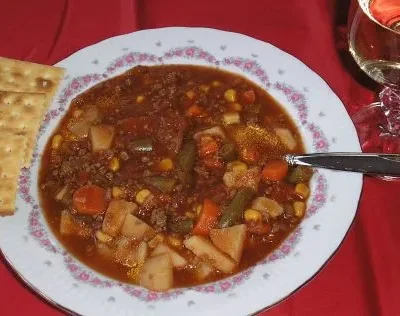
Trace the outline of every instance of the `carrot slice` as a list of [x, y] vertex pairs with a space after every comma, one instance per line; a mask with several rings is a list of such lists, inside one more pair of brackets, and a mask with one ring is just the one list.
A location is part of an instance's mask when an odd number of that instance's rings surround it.
[[269, 181], [280, 181], [284, 179], [287, 175], [288, 171], [288, 165], [286, 161], [280, 160], [272, 160], [267, 163], [264, 167], [262, 171], [262, 176], [264, 180]]
[[211, 229], [216, 225], [219, 213], [219, 211], [218, 207], [212, 200], [208, 199], [204, 199], [203, 206], [200, 216], [193, 230], [193, 234], [197, 235], [208, 236], [210, 232]]
[[76, 190], [73, 196], [73, 207], [78, 213], [86, 215], [95, 215], [101, 213], [105, 211], [107, 207], [106, 195], [106, 191], [102, 188], [98, 186], [94, 185], [85, 185]]

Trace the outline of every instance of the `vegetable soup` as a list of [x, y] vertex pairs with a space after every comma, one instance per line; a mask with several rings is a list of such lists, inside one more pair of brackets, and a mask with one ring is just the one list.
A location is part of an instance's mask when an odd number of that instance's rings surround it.
[[47, 145], [43, 155], [39, 182], [41, 201], [48, 223], [66, 249], [84, 263], [99, 272], [117, 280], [137, 284], [155, 291], [163, 291], [175, 287], [192, 286], [220, 279], [246, 269], [266, 257], [291, 233], [304, 217], [312, 171], [303, 167], [290, 168], [281, 157], [287, 153], [303, 153], [304, 149], [299, 132], [287, 113], [263, 90], [242, 76], [212, 68], [186, 65], [166, 65], [149, 67], [138, 66], [121, 75], [98, 84], [75, 98], [65, 116]]

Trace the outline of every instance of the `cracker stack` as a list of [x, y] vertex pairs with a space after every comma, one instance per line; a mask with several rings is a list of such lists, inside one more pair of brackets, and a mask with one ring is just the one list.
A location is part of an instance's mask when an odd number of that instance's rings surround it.
[[8, 59], [0, 56], [0, 215], [12, 215], [15, 211], [15, 202], [18, 180], [21, 168], [30, 166], [32, 155], [36, 142], [37, 135], [44, 116], [54, 97], [65, 70], [61, 68]]

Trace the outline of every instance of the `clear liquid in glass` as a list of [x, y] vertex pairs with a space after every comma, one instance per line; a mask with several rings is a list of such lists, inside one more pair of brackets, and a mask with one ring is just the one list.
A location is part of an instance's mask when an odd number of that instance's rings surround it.
[[358, 10], [355, 15], [349, 36], [350, 51], [356, 61], [362, 70], [366, 72], [370, 77], [382, 85], [391, 87], [396, 89], [400, 89], [400, 0], [373, 0], [368, 3], [368, 11]]

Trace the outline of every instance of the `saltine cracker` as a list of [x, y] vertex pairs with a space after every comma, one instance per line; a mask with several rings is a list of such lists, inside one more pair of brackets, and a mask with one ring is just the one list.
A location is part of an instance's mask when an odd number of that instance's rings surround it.
[[15, 211], [15, 203], [18, 186], [18, 181], [21, 169], [24, 159], [25, 150], [27, 138], [22, 135], [16, 135], [9, 133], [1, 133], [0, 136], [0, 209], [0, 215], [12, 215]]
[[27, 139], [27, 144], [23, 167], [29, 167], [36, 142], [37, 135], [46, 109], [47, 98], [45, 94], [39, 93], [22, 93], [16, 92], [0, 91], [0, 132], [8, 132], [19, 135], [25, 135]]
[[64, 75], [64, 69], [59, 67], [44, 65], [0, 57], [0, 90], [5, 91], [23, 92], [44, 93], [48, 96], [48, 107], [53, 99], [53, 98]]

